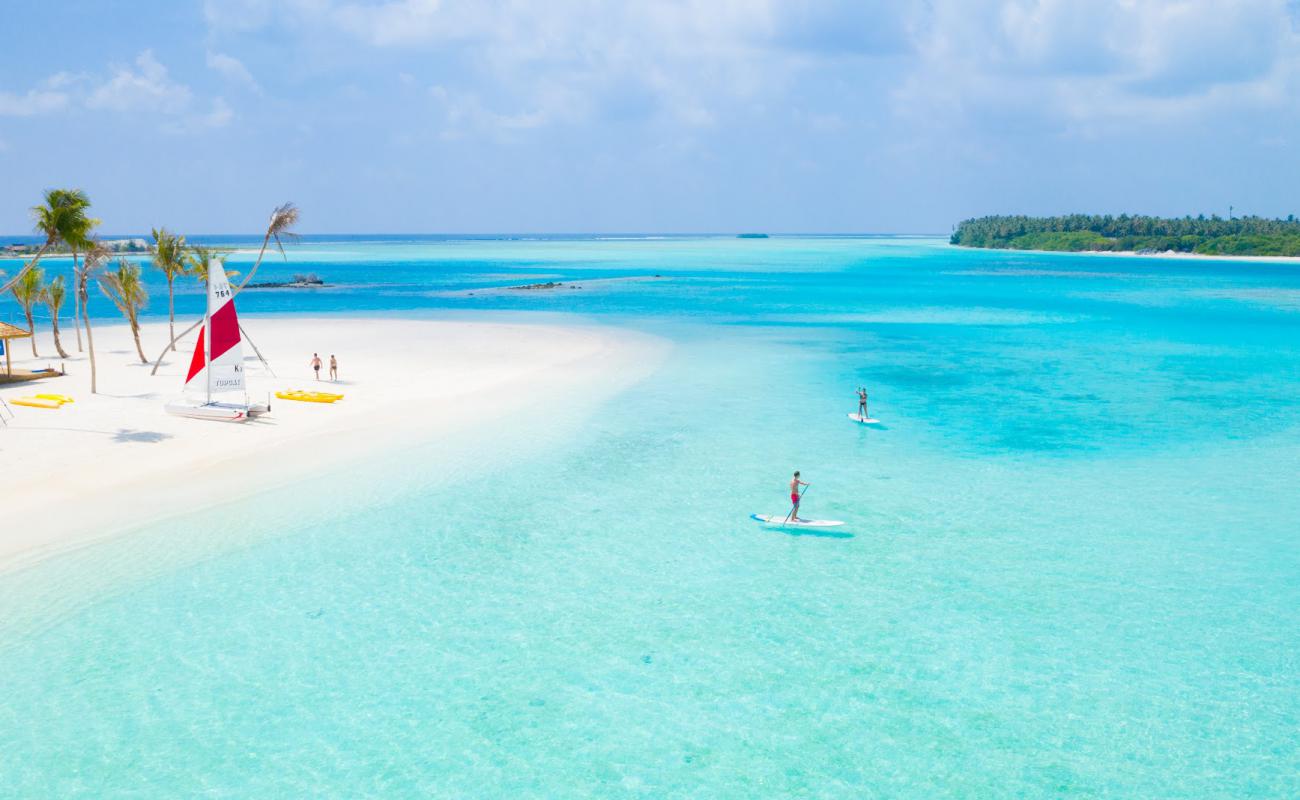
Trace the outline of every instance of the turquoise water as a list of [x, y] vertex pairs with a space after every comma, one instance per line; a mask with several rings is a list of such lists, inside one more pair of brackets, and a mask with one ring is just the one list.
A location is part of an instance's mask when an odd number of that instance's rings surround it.
[[[279, 270], [320, 272], [336, 289], [241, 296], [241, 311], [361, 311], [407, 316], [523, 318], [628, 325], [672, 342], [665, 364], [631, 391], [530, 409], [494, 431], [418, 445], [349, 470], [123, 537], [0, 579], [0, 785], [5, 796], [942, 797], [1287, 797], [1299, 794], [1300, 498], [1300, 269], [1283, 265], [957, 251], [931, 240], [806, 238], [307, 243]], [[848, 521], [834, 536], [789, 535], [750, 523], [749, 512], [781, 513], [790, 469], [812, 482], [804, 512]], [[857, 428], [846, 419], [857, 382], [868, 384], [881, 429]], [[485, 287], [553, 278], [584, 287], [545, 294], [484, 292]]]

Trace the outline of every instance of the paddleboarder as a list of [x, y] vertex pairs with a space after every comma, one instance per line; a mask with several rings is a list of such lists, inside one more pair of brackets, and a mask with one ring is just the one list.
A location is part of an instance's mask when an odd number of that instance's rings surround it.
[[868, 408], [868, 394], [865, 388], [860, 386], [857, 390], [857, 392], [859, 403], [859, 415], [864, 420], [869, 419]]
[[790, 485], [791, 500], [793, 507], [789, 520], [796, 522], [801, 521], [797, 515], [801, 497], [801, 493], [800, 486], [806, 487], [811, 485], [800, 480], [800, 472], [796, 470], [793, 475]]

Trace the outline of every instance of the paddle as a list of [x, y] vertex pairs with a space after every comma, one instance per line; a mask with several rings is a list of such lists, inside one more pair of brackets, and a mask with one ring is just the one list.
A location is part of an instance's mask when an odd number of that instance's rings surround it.
[[[798, 504], [792, 504], [792, 508], [783, 522], [783, 525], [789, 522], [792, 516], [797, 508]], [[802, 490], [801, 490], [798, 495], [801, 502], [803, 496], [810, 487], [810, 484], [806, 484]]]

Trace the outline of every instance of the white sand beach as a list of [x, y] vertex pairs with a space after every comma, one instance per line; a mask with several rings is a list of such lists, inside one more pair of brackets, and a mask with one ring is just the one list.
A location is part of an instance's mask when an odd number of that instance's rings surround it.
[[[272, 399], [272, 415], [245, 423], [225, 423], [177, 417], [164, 412], [164, 402], [179, 395], [193, 345], [192, 336], [154, 374], [139, 362], [126, 324], [95, 326], [99, 394], [91, 395], [88, 359], [77, 352], [72, 324], [66, 322], [62, 341], [72, 358], [58, 360], [47, 326], [38, 326], [38, 359], [25, 339], [11, 341], [14, 368], [66, 367], [67, 376], [0, 386], [0, 397], [8, 400], [41, 392], [69, 395], [76, 401], [54, 410], [10, 406], [15, 416], [0, 428], [0, 463], [11, 465], [0, 487], [0, 572], [150, 521], [294, 480], [342, 460], [478, 424], [507, 413], [521, 400], [577, 391], [615, 391], [650, 372], [667, 346], [655, 338], [610, 328], [459, 321], [252, 316], [241, 320], [276, 374], [270, 375], [247, 345], [244, 350], [250, 396], [256, 399], [289, 387], [342, 392], [345, 400], [329, 405]], [[339, 383], [315, 382], [308, 362], [315, 351], [328, 366], [330, 353], [339, 356]], [[141, 329], [147, 353], [152, 359], [166, 338], [166, 323], [151, 322]]]
[[[1262, 256], [1206, 254], [1186, 252], [1169, 251], [1149, 252], [1088, 250], [1076, 251], [1062, 251], [1027, 249], [1006, 249], [1002, 252], [1015, 253], [1026, 253], [1056, 255], [1082, 255], [1106, 257], [1139, 258], [1150, 258], [1174, 260], [1230, 261], [1287, 264], [1300, 265], [1300, 257], [1284, 256]], [[975, 250], [996, 248], [983, 248], [960, 245], [950, 245], [957, 248]]]

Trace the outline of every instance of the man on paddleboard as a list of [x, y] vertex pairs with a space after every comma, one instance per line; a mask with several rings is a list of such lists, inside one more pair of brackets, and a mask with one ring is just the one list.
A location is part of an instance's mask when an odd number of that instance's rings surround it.
[[793, 507], [790, 517], [791, 521], [797, 522], [801, 521], [798, 516], [798, 510], [801, 498], [800, 486], [806, 487], [811, 485], [800, 480], [800, 472], [796, 470], [790, 483], [791, 500]]

